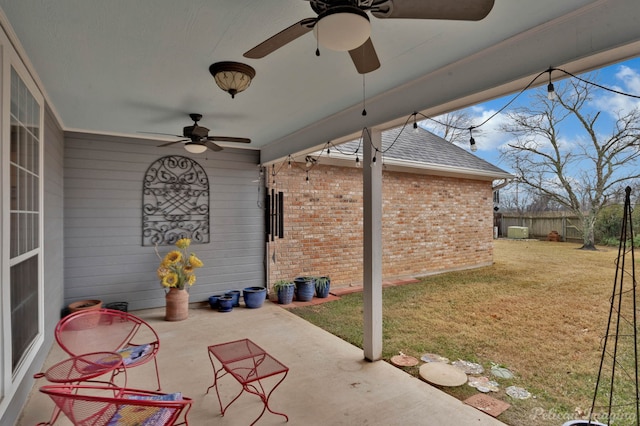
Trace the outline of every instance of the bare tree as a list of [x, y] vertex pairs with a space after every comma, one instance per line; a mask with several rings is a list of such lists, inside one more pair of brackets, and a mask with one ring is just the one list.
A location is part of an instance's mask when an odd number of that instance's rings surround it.
[[[466, 110], [458, 110], [438, 116], [433, 120], [423, 121], [424, 125], [435, 134], [452, 143], [463, 146], [468, 144], [471, 136], [469, 129], [473, 124], [473, 119]], [[476, 136], [481, 134], [481, 129], [474, 129], [472, 133]]]
[[[515, 140], [500, 151], [502, 158], [511, 166], [519, 181], [530, 187], [540, 196], [567, 208], [580, 218], [582, 225], [583, 249], [594, 249], [594, 226], [598, 213], [616, 194], [625, 183], [630, 183], [640, 176], [637, 166], [640, 153], [640, 111], [636, 108], [629, 111], [609, 111], [616, 118], [608, 123], [602, 115], [602, 111], [593, 112], [590, 103], [593, 99], [594, 86], [577, 79], [570, 79], [557, 85], [557, 100], [549, 100], [545, 89], [535, 92], [530, 106], [519, 108], [508, 114], [509, 122], [501, 129], [512, 134]], [[570, 139], [564, 138], [562, 132], [568, 125], [577, 126], [581, 133]]]

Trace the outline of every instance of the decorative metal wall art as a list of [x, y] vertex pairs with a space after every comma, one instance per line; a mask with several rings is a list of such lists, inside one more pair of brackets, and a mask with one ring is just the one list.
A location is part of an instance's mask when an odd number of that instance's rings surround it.
[[162, 157], [154, 162], [146, 171], [143, 183], [142, 246], [173, 245], [179, 238], [190, 238], [193, 243], [208, 243], [210, 238], [209, 217], [209, 184], [207, 176], [203, 168], [195, 161], [187, 157], [174, 155]]

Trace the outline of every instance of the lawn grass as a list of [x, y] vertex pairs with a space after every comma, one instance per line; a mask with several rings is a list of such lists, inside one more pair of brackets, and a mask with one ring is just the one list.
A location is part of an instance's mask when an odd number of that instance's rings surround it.
[[[509, 425], [561, 425], [564, 421], [576, 418], [576, 410], [588, 411], [591, 405], [601, 356], [601, 339], [606, 330], [616, 269], [617, 248], [601, 248], [597, 251], [578, 250], [579, 244], [527, 240], [495, 240], [494, 264], [488, 267], [424, 277], [419, 283], [383, 288], [383, 357], [386, 361], [400, 352], [420, 358], [424, 353], [436, 353], [453, 361], [461, 359], [482, 364], [488, 373], [492, 362], [506, 367], [516, 374], [513, 379], [498, 379], [501, 391], [489, 395], [510, 403], [511, 407], [497, 418]], [[362, 348], [362, 293], [353, 293], [333, 302], [290, 310], [295, 314]], [[533, 395], [531, 399], [517, 400], [506, 395], [504, 389], [511, 385], [523, 387]], [[466, 385], [442, 390], [462, 400], [476, 393], [475, 388]], [[404, 368], [410, 374], [418, 376], [418, 367]], [[633, 401], [633, 393], [629, 387], [629, 398]]]

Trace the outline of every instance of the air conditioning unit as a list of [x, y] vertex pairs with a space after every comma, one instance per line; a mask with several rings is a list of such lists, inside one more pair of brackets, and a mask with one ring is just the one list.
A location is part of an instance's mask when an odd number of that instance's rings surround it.
[[529, 236], [528, 227], [513, 226], [509, 226], [508, 229], [507, 237], [509, 238], [516, 239], [527, 239]]

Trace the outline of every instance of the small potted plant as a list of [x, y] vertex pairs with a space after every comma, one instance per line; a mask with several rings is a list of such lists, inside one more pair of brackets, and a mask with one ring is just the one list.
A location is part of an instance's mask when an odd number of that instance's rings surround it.
[[321, 298], [327, 298], [329, 294], [330, 288], [330, 278], [327, 276], [321, 276], [319, 277], [315, 277], [315, 291], [316, 297]]
[[277, 295], [278, 303], [284, 305], [292, 303], [295, 288], [295, 284], [288, 280], [279, 280], [272, 286]]

